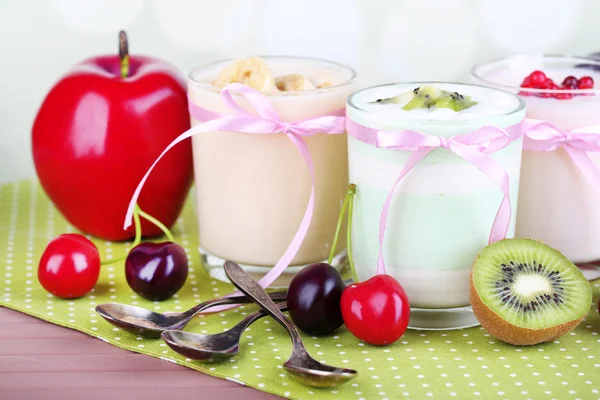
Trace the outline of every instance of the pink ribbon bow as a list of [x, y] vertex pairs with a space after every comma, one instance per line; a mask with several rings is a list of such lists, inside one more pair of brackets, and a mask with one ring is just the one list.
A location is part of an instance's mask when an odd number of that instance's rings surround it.
[[576, 129], [572, 131], [563, 131], [555, 125], [549, 122], [537, 120], [529, 119], [526, 122], [526, 129], [523, 150], [527, 151], [544, 152], [553, 151], [561, 147], [563, 147], [575, 165], [588, 180], [600, 191], [600, 171], [590, 158], [587, 152], [600, 152], [600, 125], [593, 126]]
[[[282, 121], [276, 110], [265, 95], [258, 91], [242, 84], [232, 83], [223, 88], [221, 92], [221, 99], [235, 114], [222, 114], [209, 111], [194, 105], [189, 101], [190, 114], [195, 118], [205, 122], [191, 128], [172, 141], [150, 167], [138, 185], [130, 201], [125, 218], [124, 230], [131, 225], [135, 204], [146, 181], [155, 166], [166, 153], [177, 144], [197, 134], [218, 131], [233, 131], [254, 134], [272, 134], [281, 133], [286, 134], [302, 155], [309, 169], [312, 185], [307, 207], [300, 225], [292, 241], [282, 256], [276, 264], [258, 283], [263, 287], [267, 287], [277, 278], [292, 261], [300, 247], [307, 233], [314, 210], [314, 189], [315, 183], [313, 161], [309, 150], [302, 137], [318, 134], [341, 134], [345, 132], [345, 123], [344, 110], [337, 111], [330, 115], [292, 123]], [[252, 114], [241, 107], [230, 92], [236, 92], [245, 97], [254, 108], [258, 115]]]
[[505, 129], [493, 126], [484, 126], [468, 134], [449, 138], [439, 137], [413, 131], [400, 131], [394, 132], [380, 131], [360, 125], [347, 118], [347, 130], [349, 135], [359, 140], [373, 145], [379, 148], [394, 149], [408, 151], [413, 153], [406, 162], [387, 196], [383, 206], [380, 218], [379, 239], [379, 252], [377, 270], [378, 274], [385, 273], [385, 267], [382, 250], [389, 206], [395, 189], [404, 176], [420, 161], [435, 148], [444, 148], [454, 153], [476, 167], [485, 174], [499, 187], [503, 194], [503, 198], [493, 223], [489, 239], [489, 244], [505, 237], [510, 223], [511, 211], [508, 174], [500, 164], [487, 155], [506, 147], [513, 140], [522, 137], [522, 125], [518, 124]]

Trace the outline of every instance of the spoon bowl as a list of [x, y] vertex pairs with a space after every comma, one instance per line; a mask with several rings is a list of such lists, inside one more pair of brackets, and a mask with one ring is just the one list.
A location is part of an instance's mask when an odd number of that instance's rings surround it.
[[[174, 312], [166, 313], [157, 313], [144, 308], [130, 305], [114, 303], [110, 303], [98, 305], [95, 309], [97, 313], [110, 323], [123, 330], [131, 333], [149, 338], [160, 338], [162, 332], [168, 330], [181, 330], [195, 315], [204, 310], [214, 306], [236, 304], [246, 304], [252, 302], [247, 296], [231, 296], [210, 300], [197, 305], [189, 310], [181, 313]], [[287, 291], [280, 291], [269, 294], [275, 301], [286, 301]]]
[[225, 272], [229, 279], [240, 291], [248, 296], [287, 330], [292, 340], [293, 347], [292, 356], [282, 365], [292, 376], [305, 385], [316, 387], [334, 387], [353, 378], [358, 374], [355, 370], [330, 366], [318, 362], [311, 357], [304, 346], [298, 331], [288, 318], [282, 313], [260, 285], [236, 263], [227, 260], [224, 265]]
[[[219, 361], [235, 356], [239, 353], [241, 336], [245, 329], [251, 324], [257, 320], [267, 315], [262, 309], [249, 315], [232, 328], [224, 332], [220, 333], [207, 335], [173, 330], [164, 331], [161, 336], [166, 343], [176, 352], [188, 358], [200, 361], [208, 362]], [[287, 303], [281, 303], [277, 306], [283, 311], [287, 310]]]
[[294, 359], [293, 356], [283, 364], [283, 367], [299, 381], [305, 385], [316, 387], [332, 387], [345, 382], [353, 378], [358, 374], [355, 370], [343, 368], [339, 368], [320, 363], [311, 358]]
[[190, 359], [206, 362], [218, 362], [236, 356], [239, 352], [239, 342], [233, 343], [226, 340], [219, 341], [219, 338], [212, 340], [208, 339], [209, 336], [220, 336], [223, 334], [207, 335], [203, 335], [182, 331], [171, 330], [162, 332], [161, 336], [168, 346], [176, 352]]
[[176, 314], [172, 316], [151, 311], [140, 307], [123, 304], [111, 303], [96, 306], [95, 311], [106, 320], [115, 326], [123, 330], [131, 333], [149, 338], [158, 338], [165, 327], [171, 327], [175, 328], [180, 320], [179, 315]]

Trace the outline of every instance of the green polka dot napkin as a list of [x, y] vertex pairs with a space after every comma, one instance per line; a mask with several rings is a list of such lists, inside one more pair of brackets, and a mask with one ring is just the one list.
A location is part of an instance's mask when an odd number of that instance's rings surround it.
[[[142, 299], [130, 290], [125, 281], [122, 262], [104, 266], [95, 290], [82, 298], [70, 301], [59, 299], [45, 292], [37, 280], [37, 263], [48, 241], [60, 233], [73, 231], [47, 199], [36, 181], [0, 185], [0, 304], [57, 324], [81, 331], [122, 348], [145, 354], [285, 397], [299, 399], [421, 399], [425, 398], [540, 399], [600, 399], [600, 317], [594, 304], [588, 316], [576, 330], [552, 343], [530, 347], [512, 347], [496, 340], [480, 328], [451, 331], [408, 331], [396, 344], [385, 347], [375, 347], [360, 342], [343, 328], [330, 335], [322, 337], [303, 336], [308, 350], [316, 359], [328, 364], [356, 369], [359, 374], [355, 380], [333, 389], [318, 389], [303, 387], [287, 374], [281, 365], [290, 354], [291, 344], [283, 328], [270, 318], [260, 319], [244, 333], [240, 354], [234, 358], [220, 363], [204, 364], [187, 359], [170, 350], [160, 339], [145, 339], [122, 331], [107, 323], [94, 312], [96, 304], [115, 302], [134, 304], [160, 312], [185, 310], [198, 303], [233, 291], [232, 286], [211, 279], [202, 268], [197, 250], [196, 221], [190, 201], [175, 227], [176, 239], [185, 249], [191, 260], [191, 270], [185, 286], [174, 298], [163, 302], [153, 302]], [[228, 329], [257, 307], [248, 305], [226, 312], [196, 318], [185, 329], [200, 333], [217, 333]], [[113, 243], [95, 240], [103, 258], [123, 256], [130, 243]], [[600, 293], [600, 280], [592, 283], [596, 302]]]

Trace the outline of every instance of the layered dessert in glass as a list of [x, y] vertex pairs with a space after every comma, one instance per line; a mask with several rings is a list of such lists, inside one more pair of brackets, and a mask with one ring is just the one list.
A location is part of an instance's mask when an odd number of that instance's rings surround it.
[[[200, 248], [206, 267], [211, 275], [219, 279], [228, 281], [222, 270], [223, 260], [231, 260], [240, 264], [257, 279], [269, 271], [285, 252], [297, 231], [306, 209], [311, 189], [311, 179], [306, 161], [285, 133], [269, 134], [253, 134], [230, 131], [216, 131], [193, 136], [193, 149]], [[189, 100], [194, 105], [220, 114], [233, 114], [220, 95], [221, 89], [229, 83], [238, 82], [260, 91], [275, 108], [283, 121], [294, 122], [338, 113], [345, 108], [345, 101], [351, 90], [355, 74], [351, 68], [329, 61], [297, 57], [252, 57], [244, 60], [226, 60], [195, 68], [189, 75]], [[307, 144], [314, 162], [315, 180], [315, 203], [314, 212], [307, 235], [290, 265], [272, 286], [285, 286], [297, 271], [307, 264], [326, 260], [331, 249], [339, 212], [345, 195], [348, 182], [346, 134], [317, 134], [303, 138]], [[234, 94], [234, 100], [249, 113], [257, 114], [244, 96]], [[340, 240], [334, 264], [338, 267], [345, 259], [344, 252], [345, 242]], [[202, 123], [192, 115], [192, 125]]]
[[[447, 329], [478, 325], [469, 307], [469, 274], [477, 254], [488, 242], [494, 220], [504, 196], [499, 187], [475, 166], [446, 148], [435, 148], [420, 161], [400, 182], [391, 198], [383, 247], [383, 256], [388, 274], [396, 278], [406, 290], [411, 306], [410, 327], [424, 329]], [[502, 91], [468, 84], [428, 82], [383, 85], [360, 90], [349, 97], [347, 104], [348, 124], [353, 123], [379, 131], [400, 135], [412, 131], [447, 139], [471, 133], [485, 126], [492, 125], [500, 129], [510, 129], [514, 136], [505, 147], [488, 155], [507, 173], [512, 207], [507, 236], [514, 236], [522, 143], [520, 130], [525, 113], [524, 103], [515, 95]], [[366, 280], [375, 274], [378, 260], [380, 219], [384, 202], [405, 164], [415, 152], [377, 146], [358, 139], [348, 126], [349, 178], [357, 187], [354, 210], [352, 243], [354, 264], [360, 280]], [[426, 97], [415, 105], [415, 100], [425, 88], [441, 98], [434, 102]]]
[[[524, 151], [522, 163], [521, 183], [516, 231], [517, 236], [538, 239], [560, 251], [573, 262], [582, 263], [600, 259], [600, 188], [587, 178], [560, 142], [560, 136], [567, 138], [577, 132], [599, 134], [596, 143], [600, 141], [600, 91], [595, 83], [600, 81], [600, 61], [585, 58], [566, 56], [514, 56], [476, 66], [472, 71], [472, 79], [480, 84], [511, 91], [520, 95], [527, 104], [527, 118], [532, 120], [529, 125], [547, 122], [555, 126], [556, 141], [555, 149]], [[596, 151], [584, 151], [593, 164], [592, 169], [600, 167], [600, 153]]]

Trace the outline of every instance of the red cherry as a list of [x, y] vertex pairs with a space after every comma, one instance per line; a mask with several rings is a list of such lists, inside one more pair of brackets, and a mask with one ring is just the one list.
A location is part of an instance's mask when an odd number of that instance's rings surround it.
[[38, 279], [40, 283], [47, 291], [60, 298], [69, 299], [81, 297], [90, 291], [95, 285], [98, 279], [100, 271], [100, 257], [97, 247], [85, 237], [79, 234], [62, 234], [51, 241], [47, 246], [40, 260], [38, 268]]
[[341, 299], [341, 307], [343, 319], [349, 331], [356, 337], [371, 345], [383, 345], [390, 344], [396, 341], [403, 335], [407, 328], [410, 316], [410, 306], [406, 293], [398, 281], [388, 274], [379, 274], [364, 282], [351, 284], [343, 291]]
[[532, 85], [537, 86], [543, 84], [547, 79], [546, 75], [542, 71], [538, 70], [536, 70], [529, 75], [530, 80]]
[[562, 86], [565, 88], [576, 88], [578, 84], [578, 81], [576, 77], [574, 76], [567, 76], [563, 81], [561, 85]]
[[577, 84], [578, 89], [592, 89], [594, 86], [594, 79], [588, 76], [583, 76], [585, 77], [580, 78]]

